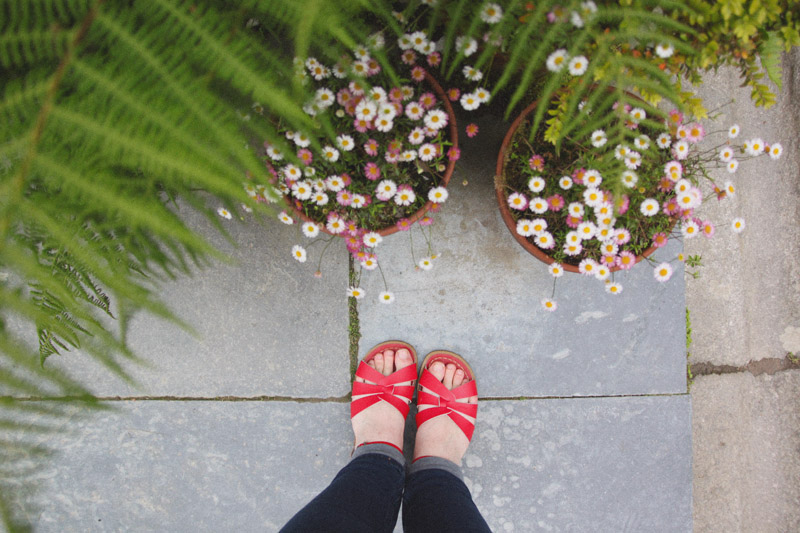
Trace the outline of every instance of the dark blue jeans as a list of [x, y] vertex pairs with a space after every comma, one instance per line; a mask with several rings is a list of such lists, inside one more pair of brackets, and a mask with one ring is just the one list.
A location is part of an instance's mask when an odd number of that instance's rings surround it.
[[384, 444], [371, 444], [357, 449], [352, 459], [337, 475], [328, 487], [295, 515], [280, 532], [370, 533], [393, 532], [402, 500], [404, 532], [491, 532], [472, 499], [468, 489], [461, 478], [459, 466], [440, 458], [422, 458], [413, 464], [406, 475], [404, 458], [400, 452]]

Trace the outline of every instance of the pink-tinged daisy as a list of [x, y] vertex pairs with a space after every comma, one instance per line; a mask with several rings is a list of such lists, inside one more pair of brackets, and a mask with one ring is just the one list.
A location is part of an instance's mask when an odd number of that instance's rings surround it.
[[281, 211], [278, 215], [278, 219], [283, 223], [288, 225], [292, 225], [294, 222], [293, 218], [288, 215], [285, 211]]
[[425, 78], [425, 71], [422, 67], [418, 66], [415, 66], [412, 70], [411, 75], [412, 79], [417, 82], [422, 82]]
[[568, 215], [565, 221], [568, 227], [575, 229], [576, 229], [578, 225], [582, 222], [582, 217], [577, 217], [572, 215]]
[[417, 56], [415, 51], [409, 49], [404, 51], [401, 55], [401, 59], [404, 64], [409, 65], [415, 65]]
[[335, 234], [340, 234], [344, 232], [346, 228], [346, 224], [341, 218], [335, 217], [330, 217], [327, 222], [326, 227], [330, 233]]
[[429, 66], [434, 67], [438, 66], [441, 62], [441, 54], [437, 52], [436, 52], [429, 54], [426, 59]]
[[377, 245], [381, 243], [383, 239], [379, 233], [375, 232], [369, 232], [363, 235], [363, 242], [365, 246], [372, 248], [376, 247]]
[[735, 124], [729, 128], [728, 133], [728, 137], [731, 139], [735, 138], [739, 135], [740, 129], [738, 124]]
[[679, 127], [683, 123], [684, 117], [683, 113], [679, 112], [679, 111], [675, 109], [669, 112], [667, 121], [669, 126], [675, 128]]
[[401, 206], [407, 206], [412, 204], [416, 200], [416, 195], [411, 186], [407, 185], [400, 185], [394, 197], [395, 203]]
[[745, 220], [742, 218], [735, 218], [732, 222], [731, 227], [734, 233], [741, 233], [745, 228]]
[[447, 200], [449, 195], [447, 190], [443, 187], [435, 187], [429, 191], [428, 195], [428, 199], [432, 202], [437, 204], [441, 204]]
[[373, 129], [372, 123], [371, 121], [359, 118], [355, 118], [353, 122], [353, 126], [357, 132], [362, 133], [366, 133], [368, 130]]
[[384, 100], [378, 104], [377, 117], [387, 119], [391, 121], [397, 116], [398, 112], [395, 104], [387, 100]]
[[396, 224], [397, 228], [402, 231], [409, 231], [412, 225], [411, 221], [407, 218], [402, 218], [401, 220], [400, 218]]
[[619, 215], [624, 215], [629, 208], [630, 203], [630, 199], [628, 195], [624, 194], [622, 196], [616, 199], [615, 204]]
[[618, 245], [622, 246], [626, 244], [630, 241], [631, 237], [629, 230], [622, 228], [617, 228], [613, 233], [615, 241]]
[[555, 240], [549, 232], [545, 231], [534, 237], [534, 241], [537, 246], [543, 249], [552, 249], [555, 245]]
[[687, 221], [683, 222], [681, 230], [683, 236], [688, 239], [696, 236], [700, 233], [700, 229], [697, 223], [691, 219]]
[[610, 282], [605, 284], [605, 291], [610, 294], [618, 294], [622, 293], [623, 289], [622, 285], [616, 282]]
[[653, 235], [653, 247], [660, 248], [666, 245], [668, 241], [668, 237], [666, 233], [662, 232], [659, 232]]
[[568, 176], [562, 176], [559, 180], [559, 186], [564, 190], [568, 190], [572, 187], [573, 183], [572, 177]]
[[680, 210], [678, 203], [676, 198], [671, 198], [663, 204], [662, 209], [663, 213], [670, 216], [677, 214]]
[[398, 163], [400, 160], [400, 154], [396, 152], [387, 152], [384, 157], [386, 162], [392, 164]]
[[702, 225], [702, 233], [706, 238], [710, 238], [714, 236], [715, 232], [715, 228], [714, 224], [710, 221], [705, 221]]
[[522, 193], [514, 192], [508, 196], [507, 201], [510, 208], [521, 211], [526, 209], [528, 204], [528, 200]]
[[573, 202], [569, 204], [568, 209], [569, 212], [572, 217], [580, 219], [584, 216], [584, 205], [578, 202]]
[[597, 229], [595, 225], [591, 222], [586, 221], [579, 224], [577, 229], [577, 233], [581, 240], [587, 240], [593, 238]]
[[603, 254], [601, 257], [600, 264], [604, 265], [610, 269], [616, 265], [617, 259], [616, 255], [607, 254]]
[[548, 268], [549, 271], [552, 276], [557, 278], [563, 276], [564, 272], [563, 266], [559, 262], [555, 262], [550, 264]]
[[403, 101], [404, 97], [402, 89], [399, 87], [395, 87], [389, 90], [388, 97], [392, 102], [399, 102]]
[[217, 210], [218, 215], [223, 218], [230, 220], [232, 217], [231, 213], [224, 207], [219, 207]]
[[680, 140], [686, 140], [688, 141], [689, 132], [688, 127], [687, 125], [682, 125], [677, 129], [676, 134], [676, 138]]
[[609, 267], [603, 264], [598, 264], [594, 270], [594, 274], [595, 278], [599, 280], [604, 281], [609, 278], [611, 272]]
[[434, 94], [430, 92], [426, 92], [421, 94], [418, 101], [423, 108], [427, 110], [432, 108], [436, 104], [437, 100]]
[[727, 162], [726, 167], [727, 171], [730, 173], [735, 173], [738, 168], [739, 162], [735, 159], [731, 159], [731, 160]]
[[471, 138], [476, 136], [478, 133], [479, 129], [478, 125], [474, 123], [471, 123], [466, 126], [466, 132], [467, 136]]
[[408, 138], [409, 142], [413, 145], [417, 145], [422, 143], [425, 139], [425, 130], [419, 127], [415, 127], [409, 134]]
[[579, 255], [582, 251], [582, 245], [578, 243], [565, 243], [563, 249], [564, 253], [569, 256], [575, 256]]
[[598, 265], [596, 261], [590, 258], [586, 258], [580, 262], [578, 268], [580, 273], [587, 275], [595, 275], [598, 268]]
[[460, 103], [463, 108], [468, 111], [474, 110], [479, 107], [481, 102], [474, 93], [464, 93], [460, 98]]
[[657, 146], [662, 149], [668, 149], [671, 145], [672, 139], [668, 133], [662, 133], [657, 137], [656, 142]]
[[660, 208], [659, 204], [656, 199], [651, 198], [643, 201], [640, 207], [640, 212], [647, 217], [651, 217], [655, 215], [659, 212]]
[[316, 223], [310, 222], [305, 222], [302, 226], [302, 231], [305, 236], [309, 238], [314, 238], [318, 235], [320, 231], [320, 227]]
[[449, 162], [450, 161], [454, 162], [459, 160], [460, 158], [461, 153], [460, 148], [454, 146], [449, 148], [447, 154]]
[[412, 120], [418, 120], [423, 117], [425, 111], [423, 107], [417, 102], [411, 102], [405, 106], [405, 112], [406, 116]]
[[389, 142], [387, 149], [389, 152], [398, 153], [403, 149], [402, 143], [401, 141], [397, 139], [393, 139], [393, 140]]
[[775, 160], [779, 159], [782, 154], [783, 150], [781, 143], [774, 143], [768, 147], [768, 152], [771, 159]]
[[530, 158], [528, 162], [529, 166], [532, 170], [540, 172], [544, 170], [544, 158], [540, 155], [535, 154]]
[[353, 194], [346, 190], [342, 190], [337, 193], [337, 201], [340, 205], [344, 206], [348, 206], [352, 203]]
[[[312, 164], [313, 160], [313, 153], [309, 150], [304, 148], [297, 151], [297, 156], [303, 164], [307, 166]], [[296, 177], [291, 179], [297, 179]]]
[[617, 267], [623, 270], [629, 270], [635, 265], [636, 261], [636, 256], [632, 252], [628, 251], [623, 251], [617, 256], [616, 263]]
[[702, 141], [705, 135], [705, 131], [702, 125], [698, 123], [693, 123], [687, 127], [687, 139], [689, 142], [696, 143]]
[[360, 300], [365, 295], [365, 291], [359, 287], [348, 287], [347, 292], [347, 296], [350, 297], [357, 299], [355, 300]]
[[424, 117], [424, 122], [427, 127], [436, 130], [440, 129], [447, 125], [448, 121], [447, 115], [444, 111], [437, 109], [433, 109], [428, 111]]
[[674, 144], [672, 150], [675, 157], [679, 160], [684, 160], [688, 157], [689, 153], [689, 147], [688, 142], [684, 140], [680, 140]]
[[454, 102], [459, 100], [461, 93], [459, 89], [457, 88], [451, 88], [447, 91], [447, 95], [449, 100]]
[[292, 255], [297, 261], [302, 263], [306, 261], [307, 257], [306, 251], [303, 247], [299, 245], [295, 245], [292, 249]]
[[538, 214], [542, 214], [548, 211], [548, 202], [543, 198], [537, 197], [533, 198], [529, 201], [528, 207], [533, 213]]
[[425, 161], [430, 161], [436, 156], [437, 152], [436, 146], [430, 143], [425, 143], [418, 149], [418, 153], [420, 160]]
[[555, 212], [559, 212], [565, 205], [565, 199], [560, 195], [556, 194], [551, 196], [546, 199], [547, 201], [549, 210]]
[[381, 170], [374, 162], [370, 162], [365, 165], [364, 170], [364, 174], [366, 178], [372, 181], [378, 180], [381, 176]]
[[541, 304], [543, 309], [547, 311], [552, 312], [556, 310], [557, 308], [557, 302], [551, 299], [546, 298], [541, 300]]
[[418, 224], [421, 226], [428, 226], [432, 225], [433, 222], [433, 218], [429, 216], [425, 216], [420, 219], [419, 218]]
[[666, 262], [664, 262], [655, 267], [654, 272], [654, 278], [660, 282], [665, 282], [669, 280], [673, 274], [673, 270], [670, 264]]

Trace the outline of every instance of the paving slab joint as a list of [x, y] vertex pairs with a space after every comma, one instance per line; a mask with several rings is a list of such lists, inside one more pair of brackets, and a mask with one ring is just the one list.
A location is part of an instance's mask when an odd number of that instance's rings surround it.
[[[202, 401], [207, 402], [211, 401], [224, 402], [284, 402], [307, 403], [347, 403], [351, 401], [350, 394], [338, 397], [302, 397], [280, 396], [214, 396], [210, 397], [196, 396], [123, 396], [91, 397], [92, 402], [154, 401], [185, 402]], [[0, 401], [10, 400], [23, 402], [66, 401], [86, 400], [86, 397], [71, 397], [67, 396], [57, 397], [13, 397], [1, 396]]]
[[784, 358], [764, 358], [759, 360], [751, 361], [745, 365], [740, 366], [728, 365], [721, 365], [705, 362], [697, 363], [690, 365], [690, 374], [694, 377], [705, 375], [718, 375], [748, 372], [755, 376], [763, 374], [773, 375], [776, 373], [796, 369], [800, 369], [800, 358], [792, 353], [788, 353]]
[[[357, 368], [359, 352], [359, 341], [361, 337], [357, 299], [350, 296], [348, 304], [349, 317], [348, 330], [349, 348], [350, 370], [350, 381], [355, 381], [355, 373]], [[357, 286], [360, 280], [360, 272], [358, 275], [355, 270], [354, 259], [350, 255], [348, 264], [349, 282], [350, 286]]]

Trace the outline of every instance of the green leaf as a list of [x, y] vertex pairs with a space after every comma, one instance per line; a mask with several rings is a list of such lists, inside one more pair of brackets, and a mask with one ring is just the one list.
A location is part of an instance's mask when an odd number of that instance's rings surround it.
[[761, 64], [771, 81], [777, 86], [780, 92], [782, 89], [782, 69], [781, 65], [782, 45], [782, 41], [778, 32], [773, 31], [767, 33], [767, 38], [762, 43], [759, 49], [759, 53], [761, 57]]

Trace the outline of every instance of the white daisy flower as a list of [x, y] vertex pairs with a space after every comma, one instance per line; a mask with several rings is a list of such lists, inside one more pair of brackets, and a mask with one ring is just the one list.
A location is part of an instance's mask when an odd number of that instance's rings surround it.
[[284, 156], [283, 155], [277, 147], [270, 145], [267, 149], [267, 155], [274, 161], [278, 161], [282, 160]]
[[379, 297], [379, 301], [382, 303], [386, 304], [390, 304], [394, 301], [395, 297], [394, 297], [393, 293], [392, 293], [388, 291], [385, 291], [380, 293]]
[[576, 256], [581, 253], [583, 249], [581, 243], [565, 243], [563, 249], [564, 253], [569, 256]]
[[418, 150], [419, 159], [423, 161], [431, 161], [435, 157], [436, 153], [436, 146], [430, 143], [426, 143], [421, 146]]
[[570, 244], [581, 244], [582, 238], [578, 231], [569, 231], [565, 236], [565, 243]]
[[429, 191], [428, 196], [429, 200], [435, 203], [440, 204], [446, 201], [449, 195], [449, 194], [445, 187], [435, 187]]
[[614, 294], [620, 294], [623, 290], [623, 289], [622, 285], [616, 282], [610, 282], [605, 285], [605, 290], [607, 293]]
[[640, 166], [642, 161], [641, 155], [634, 151], [630, 151], [627, 157], [625, 158], [624, 162], [627, 168], [631, 170], [635, 170]]
[[674, 46], [667, 44], [658, 44], [655, 49], [657, 57], [665, 59], [672, 56], [674, 52]]
[[294, 221], [285, 211], [281, 211], [278, 215], [278, 219], [283, 223], [289, 225], [293, 225]]
[[394, 199], [396, 204], [403, 206], [407, 206], [412, 204], [416, 200], [416, 195], [412, 189], [408, 188], [402, 188], [395, 194]]
[[728, 147], [723, 147], [719, 153], [719, 157], [722, 162], [726, 162], [730, 161], [733, 157], [734, 156], [734, 152], [732, 148]]
[[566, 49], [559, 49], [549, 55], [546, 62], [547, 69], [553, 72], [557, 72], [562, 70], [564, 66], [568, 61], [568, 55]]
[[482, 72], [469, 65], [465, 65], [462, 70], [464, 77], [471, 81], [475, 81], [476, 82], [481, 80], [483, 76]]
[[302, 231], [305, 236], [310, 238], [314, 238], [319, 234], [320, 230], [319, 226], [315, 223], [311, 222], [305, 222], [302, 226]]
[[480, 16], [483, 21], [489, 24], [494, 24], [500, 21], [503, 15], [502, 7], [499, 4], [491, 2], [486, 4], [482, 9], [480, 13]]
[[516, 232], [520, 235], [526, 237], [532, 236], [536, 233], [533, 227], [532, 221], [525, 219], [521, 219], [517, 221]]
[[640, 206], [640, 210], [642, 214], [648, 217], [652, 217], [658, 213], [660, 207], [658, 201], [652, 198], [650, 198], [643, 201]]
[[546, 184], [544, 179], [539, 176], [535, 176], [530, 179], [528, 183], [528, 187], [532, 192], [536, 193], [540, 192], [544, 189]]
[[606, 144], [607, 140], [606, 133], [602, 130], [595, 130], [591, 136], [591, 142], [594, 147], [601, 147]]
[[529, 204], [529, 208], [533, 213], [540, 214], [547, 212], [549, 206], [546, 200], [539, 197], [535, 197], [530, 200]]
[[596, 207], [600, 205], [603, 201], [603, 196], [602, 192], [598, 188], [590, 187], [585, 190], [583, 194], [584, 203], [590, 207]]
[[735, 218], [732, 222], [731, 227], [733, 232], [737, 233], [741, 233], [745, 228], [745, 220], [742, 218]]
[[285, 177], [291, 180], [299, 180], [302, 176], [302, 172], [296, 165], [290, 164], [285, 166], [282, 170]]
[[328, 161], [332, 163], [337, 161], [339, 158], [339, 151], [335, 148], [331, 146], [327, 145], [323, 147], [322, 152], [323, 157]]
[[663, 262], [654, 269], [654, 278], [660, 282], [665, 282], [669, 280], [673, 273], [673, 270], [670, 264], [666, 262]]
[[584, 56], [576, 56], [571, 59], [568, 64], [568, 70], [570, 74], [574, 76], [578, 76], [583, 75], [586, 71], [588, 67], [588, 59]]
[[700, 233], [700, 229], [698, 224], [693, 220], [689, 219], [682, 223], [681, 232], [684, 238], [691, 238], [696, 236]]
[[757, 156], [762, 154], [765, 149], [765, 145], [762, 139], [756, 138], [749, 142], [749, 154], [753, 156]]
[[367, 42], [367, 47], [374, 50], [378, 50], [382, 49], [385, 45], [385, 38], [381, 32], [376, 32], [368, 37]]
[[738, 168], [739, 162], [735, 159], [731, 159], [731, 160], [727, 162], [727, 164], [726, 168], [729, 173], [735, 173]]
[[634, 140], [634, 144], [636, 148], [643, 151], [648, 149], [650, 145], [650, 138], [645, 134], [639, 136]]
[[588, 240], [595, 236], [596, 230], [596, 226], [591, 222], [586, 221], [579, 224], [576, 230], [577, 234], [581, 240]]
[[598, 187], [602, 183], [603, 179], [598, 170], [591, 169], [586, 171], [583, 178], [584, 184], [588, 187]]
[[316, 173], [316, 169], [312, 167], [306, 165], [303, 169], [303, 175], [307, 177], [313, 177]]
[[375, 232], [369, 232], [363, 235], [363, 242], [365, 246], [372, 248], [376, 247], [377, 245], [381, 243], [383, 239], [379, 233]]
[[638, 175], [631, 170], [627, 170], [622, 173], [622, 182], [625, 187], [630, 188], [635, 187], [638, 182]]
[[440, 129], [447, 125], [448, 121], [447, 114], [443, 111], [439, 109], [433, 109], [428, 111], [424, 117], [424, 122], [427, 127], [436, 130]]
[[480, 101], [475, 93], [464, 93], [459, 100], [462, 106], [465, 110], [469, 111], [477, 109], [480, 105]]
[[387, 201], [393, 197], [397, 191], [397, 187], [395, 183], [391, 180], [383, 180], [379, 182], [376, 188], [376, 194], [382, 201]]
[[361, 267], [367, 270], [371, 271], [376, 269], [378, 265], [377, 261], [374, 256], [368, 256], [361, 260], [360, 263]]
[[696, 198], [689, 190], [684, 192], [680, 192], [676, 194], [676, 201], [678, 205], [681, 209], [690, 209], [694, 207], [696, 202]]
[[630, 114], [630, 115], [633, 121], [637, 123], [646, 118], [646, 114], [644, 110], [641, 108], [636, 108], [631, 109]]
[[557, 308], [557, 302], [551, 299], [546, 298], [541, 300], [541, 304], [544, 310], [551, 312], [555, 311]]
[[598, 267], [598, 263], [594, 260], [590, 258], [586, 258], [580, 262], [578, 268], [580, 273], [587, 275], [594, 275]]
[[491, 93], [484, 88], [477, 88], [473, 93], [480, 103], [484, 103], [488, 102], [491, 97]]
[[400, 160], [406, 162], [411, 162], [415, 160], [417, 156], [417, 152], [414, 150], [405, 150], [407, 151], [403, 151], [400, 155]]
[[377, 114], [377, 105], [373, 102], [367, 99], [362, 99], [358, 104], [355, 109], [355, 117], [362, 120], [369, 121], [373, 120]]
[[656, 143], [658, 147], [664, 149], [668, 149], [671, 145], [671, 140], [672, 142], [671, 136], [667, 133], [661, 133], [657, 138]]
[[423, 117], [425, 111], [423, 107], [417, 102], [411, 102], [405, 106], [405, 113], [407, 117], [413, 120], [417, 120]]
[[729, 128], [728, 133], [728, 137], [731, 139], [735, 138], [739, 135], [740, 129], [738, 124], [735, 124]]
[[688, 157], [689, 153], [689, 143], [685, 140], [680, 140], [673, 145], [673, 153], [678, 160], [684, 160]]
[[380, 117], [375, 120], [374, 124], [377, 131], [383, 132], [387, 132], [391, 131], [394, 125], [392, 119], [387, 119], [383, 117]]
[[306, 261], [307, 257], [306, 251], [303, 247], [299, 245], [295, 245], [292, 249], [292, 256], [298, 261], [302, 263]]
[[336, 137], [336, 141], [337, 145], [341, 150], [346, 151], [351, 151], [355, 147], [355, 143], [353, 139], [350, 135], [343, 134]]
[[627, 156], [630, 151], [631, 150], [627, 147], [623, 145], [620, 144], [615, 147], [614, 154], [615, 158], [619, 160], [623, 160]]
[[347, 76], [347, 72], [342, 64], [337, 63], [332, 69], [332, 73], [335, 78], [339, 79], [343, 79]]
[[366, 199], [364, 195], [358, 194], [354, 194], [351, 199], [350, 206], [351, 208], [360, 209], [366, 205]]
[[723, 188], [728, 196], [735, 196], [736, 192], [736, 191], [735, 187], [731, 181], [726, 181], [723, 186]]
[[549, 232], [545, 231], [535, 236], [534, 241], [536, 245], [543, 249], [551, 249], [555, 245], [555, 241], [552, 235]]
[[223, 218], [230, 220], [232, 217], [231, 213], [224, 207], [219, 207], [217, 210], [218, 215], [222, 217]]
[[692, 189], [692, 185], [690, 181], [686, 179], [680, 179], [675, 183], [674, 190], [677, 193], [681, 193], [688, 192]]
[[549, 271], [552, 276], [557, 278], [563, 276], [564, 270], [561, 264], [557, 262], [553, 262], [555, 263], [550, 264], [548, 268]]
[[599, 280], [604, 281], [609, 278], [611, 273], [609, 267], [599, 264], [595, 267], [594, 274], [595, 278]]
[[324, 87], [317, 90], [315, 94], [315, 100], [320, 107], [324, 109], [329, 107], [334, 104], [336, 100], [334, 93], [329, 89]]
[[428, 271], [432, 269], [433, 265], [431, 258], [427, 257], [422, 259], [421, 259], [418, 264], [419, 268], [423, 270]]
[[463, 36], [456, 37], [456, 48], [460, 53], [461, 51], [466, 58], [470, 56], [477, 51], [478, 45], [477, 41], [473, 38], [467, 38]]
[[571, 216], [578, 218], [582, 218], [584, 214], [584, 207], [582, 203], [576, 202], [571, 202], [568, 207], [568, 211]]
[[559, 186], [564, 190], [568, 190], [572, 187], [573, 183], [572, 177], [568, 176], [562, 176], [559, 181]]
[[391, 103], [383, 101], [378, 105], [377, 116], [385, 118], [391, 120], [395, 118], [397, 114], [397, 110], [395, 106]]
[[413, 44], [412, 39], [410, 34], [403, 34], [398, 40], [398, 45], [401, 50], [408, 50], [412, 48]]
[[781, 143], [773, 143], [769, 148], [769, 155], [771, 159], [776, 160], [780, 158], [782, 154], [783, 150]]
[[291, 186], [292, 195], [301, 200], [306, 200], [310, 198], [313, 192], [312, 188], [307, 182], [303, 181], [299, 181]]
[[413, 48], [418, 52], [423, 53], [422, 50], [428, 41], [426, 33], [422, 31], [417, 31], [412, 33], [409, 37]]
[[574, 11], [573, 11], [570, 16], [570, 21], [574, 26], [578, 28], [582, 28], [584, 26], [584, 22], [582, 18], [578, 12]]
[[359, 287], [348, 287], [347, 292], [347, 296], [350, 297], [354, 298], [357, 300], [359, 300], [363, 298], [365, 294], [365, 291]]
[[315, 204], [319, 206], [323, 206], [327, 204], [329, 200], [328, 196], [325, 192], [317, 191], [312, 195], [312, 199]]
[[327, 189], [333, 192], [337, 192], [341, 190], [345, 187], [345, 183], [343, 179], [337, 175], [332, 175], [325, 180], [325, 184]]
[[335, 234], [339, 234], [346, 230], [346, 225], [342, 219], [333, 217], [328, 220], [326, 227], [330, 233]]
[[610, 241], [603, 242], [600, 249], [602, 254], [607, 255], [613, 255], [617, 254], [619, 250], [619, 247], [614, 240], [608, 240]]
[[245, 190], [249, 197], [254, 198], [258, 195], [258, 190], [255, 185], [254, 185], [250, 183], [244, 183], [243, 185]]

